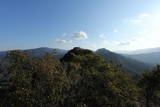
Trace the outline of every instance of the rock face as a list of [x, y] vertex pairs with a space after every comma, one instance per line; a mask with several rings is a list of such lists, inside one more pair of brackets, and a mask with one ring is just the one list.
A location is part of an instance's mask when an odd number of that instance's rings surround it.
[[64, 56], [61, 60], [61, 61], [65, 61], [66, 62], [71, 61], [74, 57], [75, 55], [82, 56], [88, 54], [94, 54], [91, 50], [85, 49], [83, 49], [79, 47], [76, 47], [72, 49], [73, 50], [68, 51], [68, 53], [64, 55]]

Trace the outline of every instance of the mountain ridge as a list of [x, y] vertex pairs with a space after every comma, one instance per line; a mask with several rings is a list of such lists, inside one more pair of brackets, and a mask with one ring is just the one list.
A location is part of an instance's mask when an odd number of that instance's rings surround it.
[[[123, 68], [125, 68], [125, 70], [133, 74], [139, 73], [144, 71], [146, 69], [152, 68], [152, 65], [150, 64], [145, 63], [128, 57], [111, 51], [104, 48], [102, 48], [95, 51], [93, 51], [86, 49], [83, 50], [87, 50], [88, 53], [90, 51], [102, 57], [107, 61], [112, 61], [117, 64], [122, 65]], [[41, 48], [29, 49], [25, 50], [21, 50], [19, 51], [28, 52], [33, 52], [31, 53], [35, 56], [33, 57], [40, 57], [46, 54], [47, 53], [48, 53], [54, 56], [58, 59], [60, 59], [69, 51], [67, 50], [66, 50], [55, 48], [39, 47]], [[5, 52], [0, 52], [0, 59], [4, 58], [8, 51], [3, 51]], [[74, 47], [78, 49], [80, 47]], [[84, 53], [82, 52], [80, 51], [80, 53]]]
[[130, 51], [116, 51], [116, 53], [118, 53], [128, 55], [133, 55], [142, 54], [146, 54], [151, 53], [160, 52], [160, 47], [155, 47], [157, 48], [151, 48], [141, 49]]
[[115, 63], [122, 65], [123, 69], [124, 68], [128, 71], [134, 74], [134, 73], [138, 73], [142, 72], [146, 69], [148, 69], [152, 68], [152, 65], [141, 62], [134, 59], [128, 58], [130, 57], [123, 56], [123, 55], [112, 52], [103, 48], [101, 49], [97, 49], [99, 50], [95, 51], [96, 54], [101, 56], [107, 61], [113, 61]]
[[160, 64], [160, 58], [159, 60], [160, 56], [160, 52], [154, 52], [150, 53], [139, 54], [131, 55], [124, 55], [129, 57], [131, 57], [129, 58], [135, 59], [139, 61], [143, 62], [154, 65]]

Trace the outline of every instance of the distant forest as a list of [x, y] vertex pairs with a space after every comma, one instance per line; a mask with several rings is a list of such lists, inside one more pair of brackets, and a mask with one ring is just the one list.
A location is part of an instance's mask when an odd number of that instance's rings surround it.
[[105, 60], [100, 56], [91, 51], [86, 49], [82, 49], [77, 47], [69, 51], [59, 60], [49, 53], [41, 57], [32, 57], [32, 53], [26, 53], [19, 51], [9, 51], [5, 59], [0, 65], [0, 106], [5, 107], [159, 107], [160, 103], [160, 66], [158, 65], [153, 69], [149, 71], [145, 71], [139, 74], [132, 74], [127, 72], [126, 70], [124, 71], [122, 67], [114, 62]]

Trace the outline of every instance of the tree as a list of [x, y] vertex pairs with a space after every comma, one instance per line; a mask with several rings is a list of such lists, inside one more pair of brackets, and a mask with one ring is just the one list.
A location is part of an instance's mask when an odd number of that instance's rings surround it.
[[[95, 55], [92, 51], [84, 49], [79, 48], [75, 48], [68, 52], [61, 60], [61, 62], [57, 60], [52, 56], [48, 54], [39, 58], [35, 58], [25, 53], [18, 51], [13, 51], [8, 54], [9, 64], [8, 68], [9, 76], [9, 82], [8, 93], [5, 99], [2, 104], [2, 106], [31, 107], [31, 106], [42, 107], [77, 107], [137, 107], [138, 89], [133, 80], [131, 75], [127, 73], [122, 71], [120, 67], [110, 62], [106, 62], [102, 57]], [[156, 99], [157, 102], [159, 98], [159, 89], [160, 88], [156, 87], [152, 98]], [[159, 73], [155, 72], [155, 78], [159, 79]], [[156, 85], [160, 82], [154, 81]]]
[[158, 105], [159, 105], [160, 101], [159, 91], [160, 89], [160, 67], [158, 64], [156, 68], [151, 71], [153, 72], [144, 72], [142, 75], [141, 79], [140, 79], [138, 84], [142, 91], [140, 92], [142, 92], [142, 96], [144, 96], [145, 97], [146, 107], [150, 107], [151, 104]]
[[62, 101], [63, 95], [62, 91], [65, 85], [65, 75], [63, 75], [63, 70], [61, 67], [60, 63], [57, 61], [52, 57], [47, 55], [39, 59], [33, 59], [28, 56], [28, 55], [23, 53], [19, 51], [11, 51], [8, 56], [10, 60], [11, 64], [11, 65], [8, 69], [10, 73], [10, 82], [11, 84], [9, 90], [8, 96], [6, 102], [7, 106], [27, 106], [25, 107], [32, 106], [53, 106], [57, 107], [62, 104], [63, 100]]
[[94, 54], [94, 53], [88, 50], [84, 50], [79, 48], [75, 48], [67, 53], [61, 60], [67, 66], [66, 69], [67, 76], [69, 79], [69, 86], [66, 93], [65, 106], [68, 107], [109, 107], [122, 107], [126, 106], [128, 107], [132, 107], [136, 105], [137, 97], [137, 88], [133, 82], [132, 77], [128, 74], [124, 72], [123, 72], [116, 66], [112, 63], [109, 63], [105, 62], [103, 58]]

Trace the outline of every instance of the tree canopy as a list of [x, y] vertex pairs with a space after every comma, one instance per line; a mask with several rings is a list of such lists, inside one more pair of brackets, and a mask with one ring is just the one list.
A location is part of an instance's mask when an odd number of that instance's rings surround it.
[[31, 106], [40, 107], [134, 107], [145, 106], [152, 107], [151, 105], [155, 106], [160, 104], [160, 65], [151, 72], [146, 72], [136, 78], [136, 79], [131, 75], [121, 69], [121, 67], [111, 62], [106, 62], [102, 57], [95, 55], [92, 51], [76, 47], [70, 51], [60, 60], [55, 59], [54, 57], [49, 54], [47, 54], [42, 57], [38, 58], [32, 57], [28, 53], [24, 53], [20, 51], [12, 51], [8, 53], [7, 57], [8, 61], [8, 65], [5, 72], [3, 68], [0, 69], [1, 75], [4, 71], [7, 76], [3, 75], [0, 77], [6, 78], [2, 82], [2, 78], [0, 84], [0, 94], [1, 92], [0, 102], [1, 106], [18, 107], [33, 107]]

